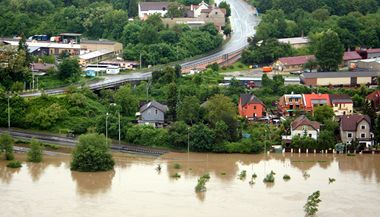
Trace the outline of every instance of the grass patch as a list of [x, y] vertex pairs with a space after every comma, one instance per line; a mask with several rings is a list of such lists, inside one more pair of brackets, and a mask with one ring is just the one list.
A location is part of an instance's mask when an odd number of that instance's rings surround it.
[[237, 71], [248, 70], [249, 68], [249, 66], [242, 63], [242, 62], [239, 61], [229, 66], [222, 66], [220, 69], [220, 71], [221, 73], [226, 72], [232, 72]]
[[175, 163], [173, 167], [175, 168], [173, 169], [181, 169], [181, 165], [177, 163]]
[[283, 177], [284, 180], [287, 181], [291, 179], [292, 178], [288, 175], [286, 173]]
[[357, 156], [353, 153], [347, 153], [347, 156]]
[[6, 166], [10, 168], [18, 168], [22, 167], [22, 166], [21, 162], [20, 162], [16, 160], [13, 160], [9, 162]]

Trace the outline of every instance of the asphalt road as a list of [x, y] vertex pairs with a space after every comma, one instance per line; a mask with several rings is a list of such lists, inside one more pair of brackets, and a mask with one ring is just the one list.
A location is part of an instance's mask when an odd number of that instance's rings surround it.
[[[57, 145], [73, 147], [77, 144], [78, 140], [75, 138], [69, 138], [64, 136], [51, 133], [47, 133], [35, 132], [27, 130], [12, 129], [12, 127], [10, 132], [6, 128], [0, 128], [0, 133], [8, 132], [14, 138], [26, 141], [30, 141], [33, 138], [43, 143], [55, 144]], [[119, 145], [116, 142], [111, 145], [111, 150], [121, 152], [147, 155], [158, 156], [166, 153], [169, 151], [162, 149], [139, 146], [123, 144]]]

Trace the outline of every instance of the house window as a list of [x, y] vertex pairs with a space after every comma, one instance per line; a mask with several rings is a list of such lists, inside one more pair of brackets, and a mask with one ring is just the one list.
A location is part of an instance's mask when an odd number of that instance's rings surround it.
[[352, 133], [347, 133], [347, 137], [350, 138], [352, 138]]
[[256, 109], [256, 106], [254, 106], [254, 109]]
[[361, 133], [361, 138], [365, 138], [366, 136], [366, 134], [365, 133]]
[[156, 108], [155, 113], [156, 114], [158, 114], [158, 110]]
[[312, 136], [312, 134], [309, 134], [310, 139]]
[[296, 105], [296, 109], [299, 109], [301, 107], [298, 105]]
[[295, 102], [298, 102], [298, 98], [295, 98]]
[[361, 129], [364, 130], [365, 130], [365, 125], [361, 125]]

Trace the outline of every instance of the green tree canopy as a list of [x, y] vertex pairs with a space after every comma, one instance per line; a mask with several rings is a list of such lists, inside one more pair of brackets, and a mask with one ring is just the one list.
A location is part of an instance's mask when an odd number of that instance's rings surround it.
[[5, 156], [6, 160], [13, 160], [14, 158], [13, 151], [13, 147], [14, 141], [10, 134], [8, 133], [4, 133], [0, 135], [0, 153], [3, 152], [5, 152]]
[[58, 76], [62, 79], [70, 79], [68, 78], [74, 79], [79, 77], [81, 73], [80, 65], [79, 64], [78, 59], [69, 57], [70, 58], [66, 58], [59, 64], [58, 69]]
[[321, 123], [324, 123], [329, 120], [333, 120], [332, 119], [334, 116], [334, 112], [332, 108], [330, 106], [326, 105], [324, 105], [320, 106], [314, 107], [314, 116], [315, 120]]
[[41, 143], [34, 139], [32, 139], [30, 149], [27, 154], [28, 158], [28, 161], [31, 162], [37, 163], [42, 161], [43, 153], [43, 149]]
[[327, 30], [326, 32], [321, 33], [321, 35], [319, 39], [315, 42], [316, 44], [316, 53], [315, 55], [321, 70], [324, 71], [336, 71], [339, 69], [339, 65], [342, 63], [343, 59], [343, 54], [344, 50], [337, 33], [331, 30]]
[[109, 150], [109, 145], [106, 144], [106, 139], [104, 135], [94, 134], [88, 134], [79, 136], [79, 141], [72, 154], [71, 170], [74, 170], [82, 172], [86, 172], [105, 171], [113, 169], [115, 163]]

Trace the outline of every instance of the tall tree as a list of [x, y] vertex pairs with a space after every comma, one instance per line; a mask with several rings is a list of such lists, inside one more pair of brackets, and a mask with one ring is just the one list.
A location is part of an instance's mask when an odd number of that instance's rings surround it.
[[167, 102], [169, 110], [168, 113], [169, 117], [173, 120], [176, 120], [177, 112], [176, 113], [177, 108], [178, 94], [177, 90], [177, 86], [176, 83], [173, 82], [168, 85], [168, 89]]
[[337, 33], [331, 30], [327, 30], [327, 31], [321, 33], [321, 37], [317, 40], [316, 45], [316, 53], [315, 55], [321, 70], [324, 71], [337, 71], [339, 68], [339, 66], [342, 62], [344, 49], [342, 44], [341, 43]]

